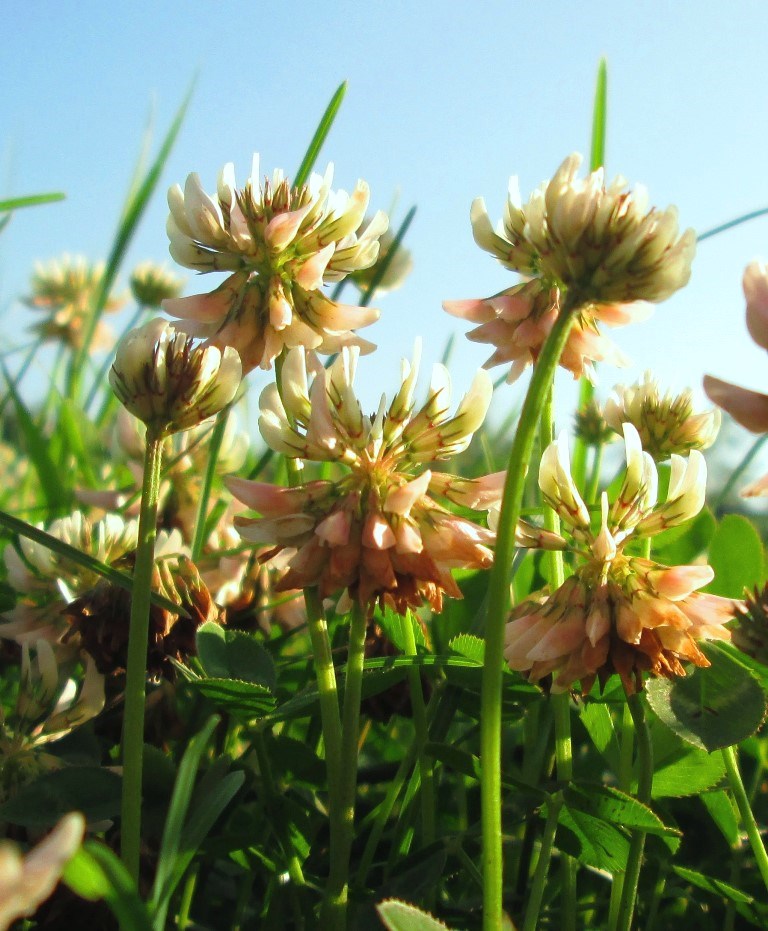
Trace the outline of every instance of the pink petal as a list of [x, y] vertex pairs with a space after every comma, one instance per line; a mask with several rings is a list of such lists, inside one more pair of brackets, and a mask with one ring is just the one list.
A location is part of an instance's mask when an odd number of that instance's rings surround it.
[[768, 495], [768, 473], [743, 488], [739, 494], [743, 497], [760, 497]]
[[704, 378], [704, 389], [708, 397], [716, 404], [727, 412], [740, 424], [752, 432], [757, 433], [768, 432], [768, 396], [730, 384], [707, 374]]
[[374, 513], [368, 515], [363, 531], [362, 538], [362, 542], [365, 547], [378, 550], [385, 550], [394, 546], [396, 542], [396, 538], [389, 524], [382, 515]]
[[385, 511], [398, 514], [403, 516], [407, 516], [414, 504], [426, 494], [432, 475], [431, 470], [427, 470], [415, 479], [389, 491], [385, 500], [383, 507]]
[[315, 530], [316, 535], [331, 546], [342, 546], [348, 543], [349, 539], [351, 524], [351, 518], [348, 512], [339, 510], [331, 514], [318, 524]]
[[743, 287], [746, 299], [746, 319], [749, 332], [755, 342], [763, 348], [768, 349], [768, 276], [766, 266], [758, 262], [752, 262], [746, 267], [743, 278]]
[[709, 583], [714, 577], [714, 571], [709, 565], [697, 566], [680, 566], [650, 571], [649, 580], [654, 589], [661, 595], [674, 601], [685, 598], [695, 590]]
[[534, 660], [551, 660], [569, 653], [581, 645], [586, 636], [584, 614], [582, 610], [576, 609], [567, 613], [566, 618], [552, 628], [528, 654], [528, 658]]
[[304, 262], [295, 277], [297, 283], [306, 290], [314, 290], [321, 287], [326, 268], [335, 251], [335, 243], [329, 243], [325, 248], [313, 255]]
[[467, 300], [444, 301], [442, 305], [444, 310], [451, 315], [477, 323], [485, 323], [496, 318], [496, 313], [491, 305], [486, 301], [482, 299], [465, 299]]
[[281, 251], [293, 241], [305, 216], [311, 207], [311, 203], [297, 210], [287, 212], [276, 215], [267, 225], [264, 230], [264, 237], [271, 250], [275, 252]]

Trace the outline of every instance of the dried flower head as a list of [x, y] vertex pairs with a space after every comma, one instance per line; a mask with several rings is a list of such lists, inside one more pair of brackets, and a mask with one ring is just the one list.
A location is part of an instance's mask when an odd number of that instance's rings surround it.
[[230, 347], [203, 346], [158, 317], [127, 334], [118, 346], [115, 360], [109, 375], [110, 384], [121, 403], [135, 416], [144, 422], [156, 438], [194, 427], [217, 413], [234, 399], [240, 384], [242, 371], [239, 355]]
[[695, 642], [704, 639], [729, 639], [730, 633], [723, 625], [732, 618], [737, 601], [696, 591], [714, 578], [712, 569], [705, 565], [667, 567], [632, 552], [632, 543], [690, 519], [698, 513], [704, 503], [706, 468], [702, 454], [694, 449], [686, 459], [673, 455], [667, 500], [657, 503], [657, 470], [652, 457], [642, 449], [636, 429], [628, 422], [624, 427], [627, 465], [623, 483], [612, 506], [603, 492], [599, 526], [595, 526], [571, 476], [566, 438], [562, 436], [547, 448], [541, 462], [539, 483], [547, 503], [555, 509], [568, 532], [579, 561], [573, 575], [552, 594], [542, 593], [516, 607], [507, 626], [505, 656], [511, 668], [526, 673], [532, 682], [553, 674], [553, 691], [564, 691], [580, 680], [584, 693], [598, 676], [602, 682], [613, 672], [618, 673], [628, 695], [642, 689], [642, 673], [668, 677], [685, 675], [683, 661], [706, 667], [710, 664]]
[[314, 173], [306, 185], [291, 186], [280, 170], [260, 185], [258, 160], [255, 156], [252, 173], [242, 190], [237, 188], [231, 162], [220, 173], [216, 195], [205, 194], [198, 176], [190, 173], [183, 191], [179, 185], [170, 188], [168, 230], [171, 255], [180, 265], [203, 272], [228, 271], [231, 275], [212, 293], [166, 301], [163, 308], [172, 315], [184, 319], [186, 328], [220, 346], [231, 345], [239, 351], [246, 372], [257, 366], [268, 369], [283, 349], [301, 346], [325, 353], [335, 353], [343, 346], [357, 346], [368, 352], [374, 347], [351, 332], [377, 320], [377, 310], [337, 304], [320, 291], [323, 284], [340, 281], [347, 275], [374, 264], [379, 252], [378, 238], [387, 228], [387, 217], [379, 211], [358, 237], [357, 233], [369, 202], [369, 187], [360, 180], [352, 194], [331, 191], [332, 166], [323, 177]]
[[365, 608], [378, 598], [401, 612], [426, 600], [439, 611], [443, 594], [461, 597], [450, 570], [457, 567], [486, 568], [491, 562], [494, 533], [466, 518], [454, 515], [431, 496], [440, 495], [467, 508], [486, 509], [502, 495], [503, 473], [469, 480], [424, 468], [427, 463], [444, 459], [466, 448], [484, 418], [492, 392], [489, 376], [480, 371], [454, 415], [449, 413], [450, 395], [448, 372], [436, 365], [426, 403], [417, 410], [413, 399], [419, 364], [403, 362], [402, 383], [390, 404], [383, 397], [375, 417], [364, 415], [353, 389], [358, 351], [345, 348], [328, 372], [310, 363], [303, 349], [289, 351], [282, 370], [282, 398], [274, 384], [262, 392], [260, 429], [270, 447], [290, 457], [337, 463], [345, 468], [340, 479], [311, 481], [290, 489], [232, 478], [228, 485], [236, 497], [263, 516], [235, 521], [243, 537], [257, 544], [275, 543], [274, 552], [290, 548], [296, 550], [276, 591], [318, 586], [322, 598], [345, 590]]
[[[157, 558], [154, 566], [151, 585], [153, 592], [162, 595], [185, 610], [187, 617], [153, 603], [150, 608], [149, 639], [147, 657], [148, 676], [175, 679], [175, 672], [171, 659], [181, 661], [196, 653], [195, 635], [198, 627], [208, 621], [219, 621], [219, 612], [194, 563], [184, 555]], [[102, 579], [94, 587], [66, 607], [65, 613], [71, 626], [71, 636], [75, 636], [82, 647], [94, 660], [99, 671], [105, 675], [124, 670], [126, 666], [130, 620], [131, 594], [126, 590]], [[132, 555], [123, 562], [123, 568], [128, 568], [133, 559]]]
[[[729, 414], [742, 426], [754, 433], [768, 433], [768, 395], [742, 388], [706, 374], [704, 378], [704, 389], [710, 399]], [[746, 267], [743, 278], [743, 288], [746, 300], [746, 319], [749, 332], [753, 340], [761, 347], [768, 350], [768, 265], [753, 261]], [[768, 474], [742, 489], [741, 496], [748, 497], [768, 495]]]
[[606, 421], [604, 411], [596, 400], [592, 398], [575, 415], [575, 433], [587, 446], [602, 446], [616, 439], [616, 435]]
[[[66, 254], [59, 259], [43, 263], [36, 263], [31, 282], [31, 294], [24, 300], [28, 306], [45, 314], [46, 318], [34, 325], [34, 330], [48, 340], [61, 341], [70, 347], [77, 348], [81, 345], [84, 330], [94, 298], [101, 288], [105, 270], [104, 263], [91, 264], [82, 256], [73, 257]], [[94, 346], [104, 346], [109, 344], [109, 330], [100, 323], [95, 334]], [[119, 309], [125, 302], [125, 297], [112, 295], [107, 298], [104, 310], [110, 312]]]
[[631, 423], [639, 434], [643, 448], [658, 462], [668, 459], [672, 454], [682, 454], [693, 449], [706, 449], [712, 445], [718, 434], [721, 418], [719, 410], [715, 409], [694, 414], [692, 393], [689, 389], [677, 395], [670, 392], [661, 395], [658, 383], [650, 371], [646, 371], [642, 381], [632, 386], [617, 385], [604, 408], [605, 419], [613, 430], [621, 436], [624, 423]]
[[25, 855], [12, 842], [0, 841], [0, 931], [7, 931], [17, 919], [31, 917], [42, 903], [52, 894], [66, 866], [80, 847], [85, 832], [85, 819], [79, 812], [73, 812], [63, 817], [49, 834]]
[[639, 301], [661, 302], [688, 282], [695, 245], [695, 233], [690, 229], [678, 239], [676, 208], [648, 211], [645, 191], [639, 187], [633, 192], [625, 191], [626, 183], [621, 177], [605, 188], [602, 168], [582, 180], [576, 177], [582, 158], [574, 153], [564, 161], [551, 181], [536, 189], [523, 207], [516, 178], [511, 179], [504, 219], [494, 231], [482, 197], [475, 200], [470, 211], [475, 242], [509, 269], [531, 279], [486, 299], [445, 302], [446, 311], [479, 324], [469, 338], [494, 344], [496, 351], [486, 366], [513, 362], [508, 381], [514, 381], [528, 364], [535, 362], [543, 343], [560, 310], [563, 292], [570, 292], [578, 313], [560, 364], [578, 377], [594, 378], [593, 363], [601, 361], [624, 365], [623, 355], [599, 332], [599, 324], [620, 325], [647, 316], [647, 308], [622, 306]]
[[164, 266], [150, 261], [138, 264], [131, 275], [130, 286], [134, 299], [141, 306], [155, 309], [159, 309], [164, 300], [177, 298], [182, 290], [184, 282]]

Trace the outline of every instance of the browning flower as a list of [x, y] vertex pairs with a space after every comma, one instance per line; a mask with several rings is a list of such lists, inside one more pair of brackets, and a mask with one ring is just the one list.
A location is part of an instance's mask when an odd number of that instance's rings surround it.
[[676, 209], [647, 211], [647, 195], [640, 186], [633, 192], [625, 190], [626, 182], [619, 177], [606, 189], [601, 168], [582, 181], [576, 177], [582, 158], [576, 153], [565, 160], [551, 181], [534, 191], [526, 205], [522, 205], [516, 178], [511, 179], [504, 218], [498, 229], [494, 231], [482, 197], [475, 200], [470, 211], [475, 243], [496, 257], [505, 267], [531, 279], [487, 299], [445, 302], [446, 311], [480, 324], [469, 336], [473, 340], [492, 343], [497, 349], [485, 366], [513, 362], [508, 381], [514, 381], [527, 365], [534, 362], [560, 310], [563, 292], [572, 292], [578, 314], [560, 364], [577, 376], [593, 377], [593, 363], [601, 360], [623, 365], [623, 355], [599, 332], [599, 324], [620, 325], [647, 316], [647, 309], [623, 306], [638, 301], [661, 302], [689, 281], [696, 234], [690, 229], [679, 238]]
[[[710, 399], [729, 414], [742, 426], [754, 433], [768, 433], [768, 395], [742, 388], [706, 374], [704, 378], [704, 389]], [[746, 300], [746, 317], [748, 330], [753, 340], [761, 347], [768, 350], [768, 266], [753, 261], [746, 267], [743, 278], [743, 288]], [[742, 489], [741, 496], [748, 497], [768, 495], [768, 474]]]
[[343, 346], [358, 346], [365, 352], [374, 346], [351, 332], [377, 320], [378, 310], [338, 304], [325, 296], [320, 287], [374, 264], [379, 252], [378, 239], [387, 227], [387, 217], [379, 211], [358, 237], [369, 198], [369, 186], [360, 180], [352, 194], [331, 191], [332, 166], [323, 177], [314, 173], [306, 185], [291, 186], [280, 170], [260, 186], [258, 160], [255, 156], [252, 173], [242, 190], [237, 188], [232, 163], [220, 172], [216, 196], [206, 194], [197, 175], [190, 173], [183, 191], [177, 184], [168, 193], [170, 212], [167, 228], [171, 255], [179, 264], [202, 272], [227, 271], [231, 275], [212, 293], [165, 301], [165, 311], [185, 320], [185, 328], [219, 346], [230, 345], [238, 350], [246, 372], [257, 366], [268, 369], [283, 349], [301, 346], [325, 353], [335, 353]]
[[651, 372], [647, 370], [642, 381], [632, 387], [616, 386], [604, 409], [605, 420], [616, 433], [621, 434], [623, 423], [631, 423], [639, 434], [643, 448], [658, 462], [668, 459], [672, 454], [682, 454], [693, 449], [705, 449], [711, 446], [719, 431], [721, 416], [717, 409], [694, 414], [692, 393], [689, 389], [676, 396], [670, 392], [661, 395], [658, 383], [653, 377]]
[[[28, 306], [47, 315], [45, 319], [34, 325], [33, 329], [48, 340], [61, 341], [73, 348], [78, 348], [82, 342], [84, 327], [89, 315], [94, 298], [101, 288], [105, 270], [104, 263], [91, 264], [82, 256], [73, 257], [66, 254], [62, 258], [44, 263], [36, 263], [31, 282], [31, 294], [24, 300]], [[104, 310], [110, 312], [119, 309], [125, 302], [124, 296], [108, 296]], [[107, 345], [109, 330], [100, 323], [96, 330], [94, 346]]]
[[450, 574], [453, 567], [484, 568], [491, 564], [494, 533], [471, 520], [454, 515], [433, 498], [436, 494], [465, 507], [486, 510], [502, 496], [503, 472], [469, 481], [425, 468], [426, 463], [444, 459], [466, 448], [484, 418], [492, 392], [489, 376], [480, 371], [454, 415], [449, 413], [450, 395], [448, 372], [436, 365], [426, 403], [418, 410], [413, 400], [419, 362], [403, 363], [401, 386], [388, 406], [384, 397], [375, 416], [364, 416], [353, 388], [358, 351], [345, 348], [328, 372], [310, 364], [303, 348], [287, 354], [282, 373], [282, 398], [273, 384], [262, 393], [260, 428], [269, 446], [290, 457], [337, 463], [345, 469], [340, 479], [311, 481], [290, 489], [234, 478], [227, 483], [236, 497], [263, 516], [255, 519], [236, 519], [241, 535], [256, 544], [274, 543], [273, 551], [295, 550], [276, 592], [317, 585], [322, 598], [345, 590], [365, 608], [378, 599], [402, 613], [427, 601], [440, 611], [443, 593], [460, 598], [461, 592]]
[[570, 536], [579, 561], [573, 575], [552, 594], [541, 593], [517, 606], [507, 627], [505, 655], [510, 668], [526, 673], [532, 682], [553, 674], [552, 691], [564, 691], [580, 680], [582, 691], [587, 692], [597, 676], [602, 682], [613, 672], [618, 673], [628, 695], [642, 689], [642, 673], [668, 677], [685, 675], [684, 661], [707, 667], [709, 663], [696, 644], [697, 640], [731, 638], [724, 624], [731, 619], [738, 601], [696, 591], [714, 578], [711, 567], [703, 565], [669, 567], [632, 553], [631, 542], [684, 522], [697, 514], [704, 504], [706, 469], [702, 454], [693, 449], [687, 459], [673, 455], [668, 493], [665, 502], [657, 503], [657, 472], [652, 457], [642, 449], [636, 429], [629, 423], [624, 424], [627, 465], [623, 484], [611, 506], [606, 493], [602, 494], [600, 525], [596, 528], [571, 476], [567, 445], [564, 435], [548, 447], [542, 458], [539, 480], [546, 502], [556, 510]]
[[157, 318], [127, 334], [118, 346], [115, 361], [109, 373], [110, 384], [121, 403], [150, 429], [157, 438], [195, 426], [217, 413], [234, 399], [243, 375], [238, 353], [229, 346], [221, 350], [214, 346], [203, 346], [184, 333], [178, 332], [164, 320]]

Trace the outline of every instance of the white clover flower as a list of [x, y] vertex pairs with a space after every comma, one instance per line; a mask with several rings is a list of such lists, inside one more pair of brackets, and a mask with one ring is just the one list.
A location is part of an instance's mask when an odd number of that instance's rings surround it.
[[241, 381], [242, 369], [238, 353], [229, 346], [222, 350], [214, 346], [203, 346], [158, 317], [143, 326], [129, 332], [120, 343], [109, 376], [110, 384], [121, 403], [135, 416], [144, 422], [157, 438], [193, 427], [217, 413], [234, 399]]
[[335, 353], [343, 346], [355, 345], [367, 352], [374, 347], [351, 332], [377, 320], [378, 310], [337, 304], [321, 292], [321, 286], [373, 265], [379, 253], [379, 238], [388, 226], [387, 216], [379, 211], [361, 234], [357, 235], [369, 201], [368, 185], [360, 180], [352, 194], [331, 191], [332, 166], [323, 177], [314, 173], [303, 187], [291, 186], [280, 171], [260, 184], [258, 158], [254, 157], [253, 171], [244, 188], [238, 190], [231, 162], [221, 171], [216, 195], [207, 195], [197, 174], [190, 174], [183, 190], [176, 184], [168, 193], [170, 212], [167, 226], [171, 255], [181, 265], [203, 272], [229, 270], [230, 276], [213, 293], [165, 301], [163, 307], [169, 314], [183, 319], [189, 332], [238, 349], [246, 372], [257, 366], [268, 369], [283, 349], [301, 346], [325, 353]]

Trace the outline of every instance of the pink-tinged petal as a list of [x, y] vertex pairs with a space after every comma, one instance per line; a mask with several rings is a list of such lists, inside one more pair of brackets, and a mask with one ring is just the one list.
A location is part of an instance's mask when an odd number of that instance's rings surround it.
[[679, 566], [651, 571], [649, 576], [650, 583], [658, 594], [674, 601], [685, 598], [695, 590], [708, 584], [714, 577], [714, 571], [709, 565], [694, 566]]
[[395, 546], [396, 540], [395, 536], [389, 524], [383, 516], [376, 513], [371, 513], [366, 519], [362, 535], [362, 542], [365, 547], [378, 550], [385, 550]]
[[213, 323], [224, 319], [233, 305], [239, 298], [249, 276], [247, 270], [230, 275], [218, 288], [209, 293], [179, 298], [166, 299], [162, 301], [162, 309], [171, 316], [186, 320], [192, 320], [204, 323]]
[[427, 470], [415, 479], [389, 491], [383, 505], [385, 511], [398, 514], [407, 517], [413, 505], [425, 495], [428, 489], [432, 475], [431, 470]]
[[648, 319], [653, 313], [654, 307], [648, 302], [639, 301], [631, 304], [614, 304], [600, 305], [594, 309], [594, 314], [597, 319], [609, 326], [622, 326], [629, 323], [642, 322]]
[[617, 630], [619, 637], [627, 643], [634, 644], [639, 643], [642, 632], [643, 625], [637, 613], [625, 602], [618, 604], [616, 623]]
[[768, 473], [743, 488], [740, 492], [741, 497], [760, 497], [768, 495]]
[[343, 304], [326, 299], [321, 310], [323, 328], [337, 332], [350, 330], [365, 327], [377, 321], [380, 315], [380, 310], [373, 308]]
[[225, 479], [225, 484], [235, 497], [251, 509], [271, 518], [302, 512], [309, 501], [324, 495], [332, 483], [324, 482], [311, 483], [301, 488], [287, 488], [230, 476]]
[[394, 530], [396, 541], [396, 552], [400, 554], [410, 553], [417, 554], [422, 552], [424, 548], [422, 537], [419, 531], [418, 527], [405, 520], [400, 520]]
[[465, 479], [445, 473], [432, 473], [429, 486], [430, 491], [444, 496], [454, 503], [477, 510], [486, 510], [499, 502], [503, 494], [506, 471], [502, 471], [473, 479]]
[[695, 661], [702, 655], [691, 638], [686, 632], [669, 627], [661, 627], [656, 630], [656, 635], [664, 648], [671, 651], [684, 658]]
[[528, 653], [528, 658], [536, 661], [551, 660], [564, 656], [574, 650], [581, 645], [586, 636], [584, 612], [577, 608], [568, 612], [563, 620], [554, 626]]
[[351, 517], [348, 511], [339, 510], [331, 514], [318, 524], [315, 530], [316, 535], [323, 541], [332, 546], [342, 546], [347, 544], [349, 540], [351, 524]]
[[749, 332], [755, 342], [763, 348], [768, 349], [768, 269], [765, 265], [758, 262], [752, 262], [746, 267], [743, 278], [743, 287], [747, 305], [746, 310], [746, 319]]
[[642, 595], [632, 600], [632, 607], [644, 628], [655, 629], [661, 626], [685, 630], [691, 626], [690, 620], [677, 604], [665, 598]]
[[494, 309], [486, 300], [480, 299], [467, 299], [465, 300], [444, 301], [442, 305], [443, 309], [451, 315], [477, 323], [486, 323], [496, 318], [496, 313]]
[[732, 620], [743, 609], [743, 602], [739, 600], [715, 595], [695, 592], [686, 599], [680, 605], [682, 609], [695, 626], [702, 625], [706, 626], [715, 625], [719, 626]]
[[279, 252], [286, 248], [294, 239], [304, 218], [313, 205], [311, 202], [299, 209], [279, 214], [273, 217], [264, 229], [264, 239], [272, 252]]
[[585, 633], [589, 642], [594, 648], [608, 633], [610, 629], [610, 609], [605, 599], [599, 598], [595, 598], [591, 605], [586, 619], [585, 628]]
[[742, 426], [754, 433], [768, 432], [768, 396], [727, 383], [710, 375], [705, 375], [703, 384], [705, 391], [710, 400], [726, 411]]
[[552, 617], [535, 613], [509, 622], [506, 626], [504, 656], [510, 668], [516, 671], [524, 671], [530, 669], [533, 661], [528, 658], [528, 653], [556, 624], [556, 620]]
[[314, 254], [304, 262], [295, 277], [295, 281], [303, 288], [308, 291], [320, 288], [323, 282], [323, 277], [329, 261], [333, 256], [335, 249], [335, 243], [329, 243], [325, 248]]
[[533, 307], [533, 302], [528, 298], [519, 294], [509, 294], [487, 299], [487, 303], [496, 310], [500, 318], [510, 323], [517, 322], [524, 320], [530, 315]]

